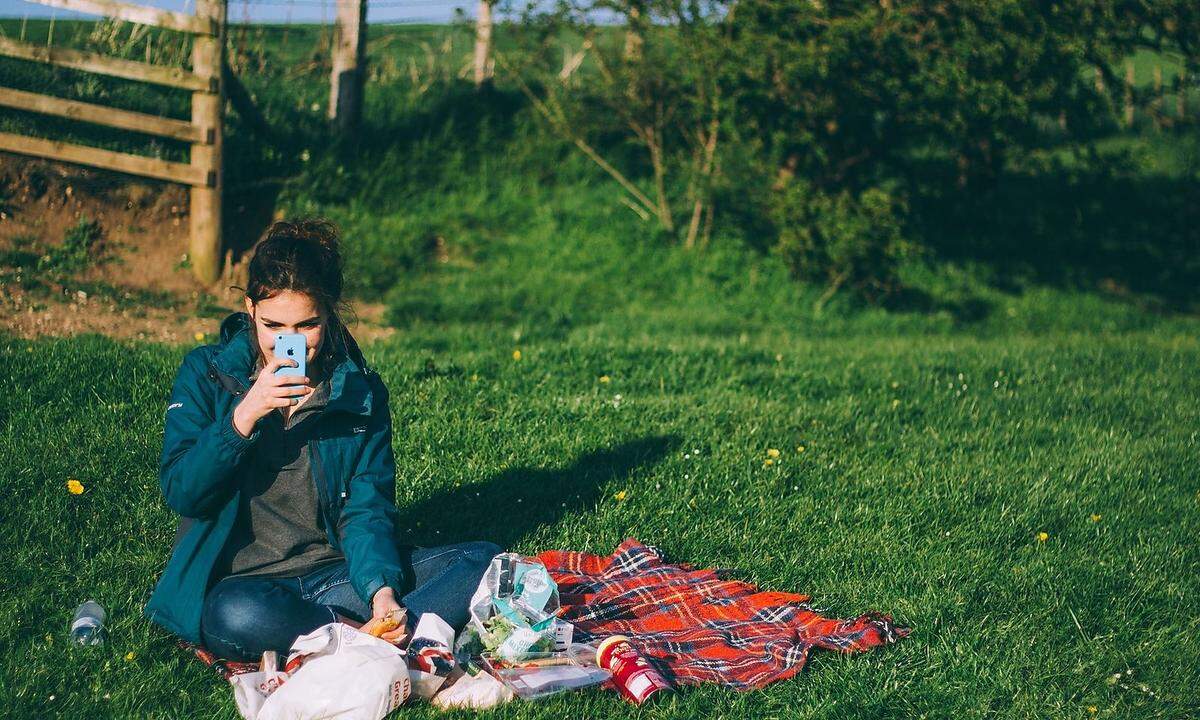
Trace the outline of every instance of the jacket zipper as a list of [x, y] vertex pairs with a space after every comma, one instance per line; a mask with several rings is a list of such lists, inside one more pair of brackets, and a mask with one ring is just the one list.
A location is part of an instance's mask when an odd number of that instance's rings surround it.
[[315, 482], [317, 489], [321, 515], [325, 522], [327, 537], [333, 547], [340, 549], [340, 543], [337, 537], [336, 526], [331, 517], [331, 499], [327, 481], [316, 447], [315, 439], [310, 438], [307, 442], [310, 456], [315, 472]]

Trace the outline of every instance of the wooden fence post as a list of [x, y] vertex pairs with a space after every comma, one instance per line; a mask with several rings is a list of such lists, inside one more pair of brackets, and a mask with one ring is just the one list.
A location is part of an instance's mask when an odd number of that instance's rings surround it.
[[192, 95], [192, 124], [204, 129], [207, 142], [191, 144], [191, 165], [208, 174], [209, 183], [190, 188], [190, 261], [195, 276], [204, 283], [216, 282], [220, 272], [223, 186], [222, 169], [224, 90], [222, 79], [226, 32], [227, 0], [196, 0], [196, 16], [211, 19], [215, 24], [215, 36], [198, 35], [193, 38], [192, 71], [197, 75], [213, 79], [207, 91], [195, 91]]
[[361, 120], [365, 74], [366, 22], [366, 0], [337, 0], [337, 5], [333, 49], [329, 117], [338, 132], [344, 134], [355, 129]]
[[475, 86], [480, 87], [491, 80], [493, 76], [493, 69], [491, 63], [492, 29], [493, 31], [492, 8], [490, 0], [480, 0], [478, 4], [477, 16], [475, 26], [476, 31], [473, 61]]

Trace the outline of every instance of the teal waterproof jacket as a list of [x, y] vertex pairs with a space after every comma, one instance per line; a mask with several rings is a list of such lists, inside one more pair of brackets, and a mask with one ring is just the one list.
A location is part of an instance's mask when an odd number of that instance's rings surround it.
[[[233, 411], [249, 388], [255, 362], [250, 336], [252, 319], [245, 313], [233, 313], [221, 322], [219, 344], [202, 346], [188, 353], [175, 379], [166, 411], [159, 480], [167, 504], [182, 517], [171, 557], [144, 611], [151, 620], [190, 642], [200, 644], [200, 619], [205, 595], [214, 578], [212, 571], [235, 523], [247, 460], [262, 432], [257, 427], [249, 438], [242, 437], [233, 426]], [[378, 374], [368, 367], [355, 341], [348, 335], [334, 340], [337, 362], [332, 372], [329, 402], [320, 413], [309, 447], [313, 477], [330, 544], [345, 556], [354, 590], [368, 605], [375, 592], [387, 584], [402, 596], [407, 582], [396, 537], [395, 464], [388, 393]]]

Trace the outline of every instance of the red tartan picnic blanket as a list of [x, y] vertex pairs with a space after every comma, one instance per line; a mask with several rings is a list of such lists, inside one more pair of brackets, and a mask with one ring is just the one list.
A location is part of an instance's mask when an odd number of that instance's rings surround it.
[[[546, 551], [536, 556], [547, 568], [558, 585], [564, 618], [575, 625], [575, 641], [588, 641], [616, 634], [626, 635], [660, 672], [677, 684], [715, 683], [740, 690], [754, 689], [793, 676], [804, 667], [810, 647], [849, 652], [865, 650], [898, 640], [911, 631], [895, 624], [889, 616], [869, 613], [850, 620], [828, 619], [811, 608], [806, 595], [780, 592], [761, 592], [753, 585], [727, 577], [730, 571], [696, 568], [686, 563], [666, 564], [658, 549], [629, 538], [608, 557], [573, 551]], [[178, 643], [225, 678], [258, 669], [257, 664], [220, 660], [203, 648], [183, 642]]]
[[812, 609], [807, 595], [779, 592], [760, 592], [754, 585], [729, 578], [729, 571], [695, 568], [688, 564], [667, 564], [657, 549], [629, 538], [608, 557], [572, 551], [548, 551], [537, 555], [558, 585], [563, 610], [561, 617], [575, 625], [577, 642], [618, 634], [629, 636], [642, 654], [669, 679], [680, 685], [710, 682], [740, 690], [754, 689], [796, 675], [803, 667], [812, 646], [843, 652], [861, 651], [895, 641], [909, 634], [910, 629], [895, 625], [889, 616], [871, 613], [849, 620], [828, 619]]

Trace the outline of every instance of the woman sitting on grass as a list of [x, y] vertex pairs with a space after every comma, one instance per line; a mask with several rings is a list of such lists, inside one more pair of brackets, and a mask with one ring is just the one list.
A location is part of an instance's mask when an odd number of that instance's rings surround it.
[[[378, 374], [371, 370], [340, 318], [343, 277], [337, 229], [322, 220], [274, 223], [254, 249], [245, 296], [246, 313], [233, 313], [220, 324], [220, 344], [197, 347], [186, 356], [176, 378], [166, 413], [159, 481], [168, 505], [182, 516], [171, 557], [145, 610], [151, 620], [228, 660], [257, 660], [265, 650], [286, 652], [296, 638], [334, 620], [356, 625], [386, 615], [403, 623], [383, 638], [403, 644], [419, 614], [433, 611], [458, 630], [466, 623], [468, 601], [498, 547], [486, 541], [430, 548], [400, 546], [396, 538], [395, 469], [388, 392]], [[281, 333], [300, 333], [306, 338], [306, 377], [276, 376], [275, 370], [298, 362], [273, 358], [274, 336]]]

